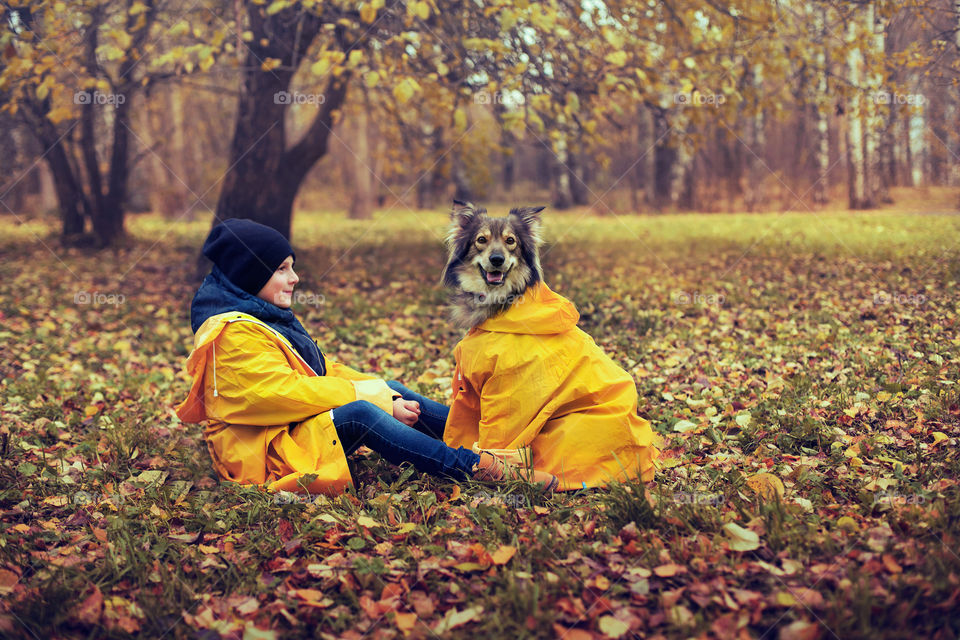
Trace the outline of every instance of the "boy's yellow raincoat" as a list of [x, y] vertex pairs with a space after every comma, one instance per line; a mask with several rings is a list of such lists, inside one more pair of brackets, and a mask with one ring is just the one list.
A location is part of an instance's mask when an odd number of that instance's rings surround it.
[[637, 415], [637, 391], [632, 377], [615, 363], [576, 324], [580, 316], [572, 302], [553, 292], [542, 281], [530, 289], [504, 312], [471, 330], [455, 349], [457, 367], [453, 379], [452, 404], [444, 436], [447, 445], [471, 447], [475, 442], [480, 449], [519, 449], [532, 447], [532, 467], [558, 476], [563, 491], [603, 486], [613, 479], [623, 480], [639, 476], [645, 481], [652, 480], [657, 449], [650, 423]]
[[194, 379], [187, 399], [175, 410], [182, 421], [194, 423], [205, 421], [204, 436], [216, 470], [222, 478], [242, 483], [269, 484], [269, 490], [304, 491], [297, 481], [304, 475], [314, 474], [318, 477], [306, 487], [310, 493], [336, 494], [353, 485], [343, 449], [331, 417], [330, 410], [356, 400], [368, 400], [391, 414], [394, 393], [384, 382], [326, 358], [327, 375], [317, 375], [299, 356], [287, 339], [259, 319], [244, 313], [229, 312], [209, 317], [195, 334], [195, 346], [187, 361], [186, 370]]

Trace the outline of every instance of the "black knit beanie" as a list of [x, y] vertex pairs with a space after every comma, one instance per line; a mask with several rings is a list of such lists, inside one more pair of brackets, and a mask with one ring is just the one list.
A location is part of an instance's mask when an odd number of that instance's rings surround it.
[[288, 240], [279, 232], [272, 228], [247, 219], [238, 219], [234, 218], [225, 220], [212, 229], [203, 246], [202, 253], [218, 267], [231, 282], [255, 297], [287, 257], [295, 254]]

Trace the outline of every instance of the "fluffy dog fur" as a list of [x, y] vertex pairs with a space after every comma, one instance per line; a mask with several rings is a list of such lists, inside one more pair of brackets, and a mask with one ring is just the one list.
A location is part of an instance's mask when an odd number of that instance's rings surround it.
[[443, 283], [456, 291], [451, 301], [453, 322], [463, 329], [469, 329], [504, 311], [529, 287], [543, 279], [539, 256], [541, 219], [540, 212], [546, 207], [513, 208], [506, 217], [491, 217], [486, 214], [486, 209], [455, 200], [447, 242], [449, 257], [443, 273]]

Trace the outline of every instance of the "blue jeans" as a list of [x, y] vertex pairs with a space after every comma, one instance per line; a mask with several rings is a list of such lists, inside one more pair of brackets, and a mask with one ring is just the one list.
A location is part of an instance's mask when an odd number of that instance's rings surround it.
[[355, 401], [334, 409], [333, 421], [346, 454], [351, 453], [361, 445], [369, 447], [393, 464], [410, 463], [419, 470], [437, 476], [449, 476], [458, 479], [470, 478], [473, 466], [479, 461], [479, 455], [462, 447], [455, 449], [441, 441], [449, 408], [413, 392], [397, 382], [391, 381], [387, 384], [405, 399], [417, 401], [420, 405], [420, 420], [411, 428], [368, 401]]

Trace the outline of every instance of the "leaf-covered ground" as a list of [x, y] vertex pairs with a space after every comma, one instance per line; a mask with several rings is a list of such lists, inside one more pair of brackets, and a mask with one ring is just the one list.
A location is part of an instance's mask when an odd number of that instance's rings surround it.
[[[0, 636], [26, 638], [143, 636], [180, 638], [361, 637], [726, 638], [955, 638], [960, 630], [960, 517], [958, 299], [960, 217], [886, 212], [597, 218], [581, 213], [547, 216], [546, 280], [581, 308], [581, 325], [636, 378], [645, 412], [665, 441], [657, 482], [545, 498], [525, 486], [456, 485], [389, 465], [371, 454], [354, 459], [358, 492], [333, 499], [269, 493], [216, 480], [197, 426], [180, 424], [171, 410], [189, 388], [180, 368], [191, 344], [188, 315], [196, 256], [207, 222], [170, 224], [151, 215], [130, 218], [131, 247], [100, 255], [57, 249], [46, 224], [5, 221], [0, 246], [0, 448]], [[445, 319], [440, 278], [444, 214], [388, 212], [371, 223], [352, 223], [335, 214], [300, 214], [294, 226], [301, 282], [296, 309], [326, 350], [356, 367], [398, 379], [439, 400], [447, 396], [456, 332]]]

